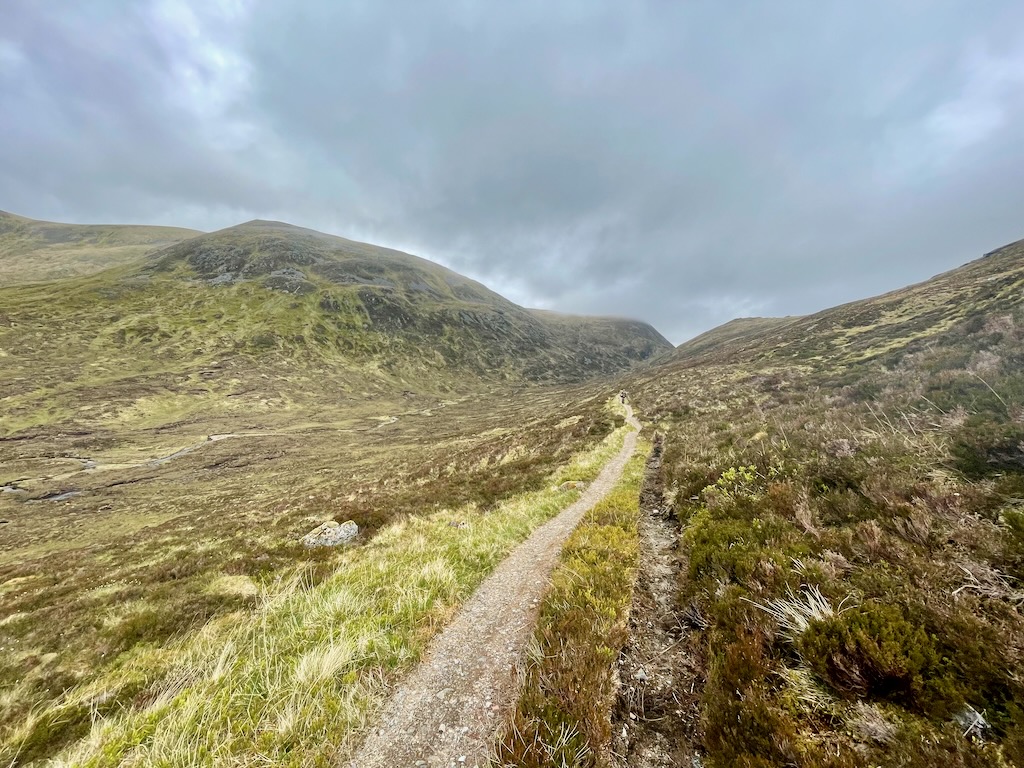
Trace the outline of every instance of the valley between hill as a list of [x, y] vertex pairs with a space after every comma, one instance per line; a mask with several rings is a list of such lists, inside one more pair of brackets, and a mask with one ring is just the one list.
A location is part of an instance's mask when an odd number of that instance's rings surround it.
[[[492, 745], [497, 765], [734, 766], [1024, 766], [1024, 337], [1024, 245], [1016, 243], [919, 285], [801, 318], [750, 319], [729, 324], [672, 350], [655, 330], [635, 321], [568, 317], [522, 309], [475, 282], [415, 257], [274, 222], [251, 223], [117, 257], [106, 270], [0, 289], [0, 714], [0, 762], [12, 765], [334, 765], [363, 743], [393, 686], [405, 676], [478, 586], [532, 531], [567, 507], [620, 448], [628, 431], [612, 394], [624, 387], [661, 454], [643, 478], [635, 461], [611, 495], [587, 514], [565, 545], [539, 604], [537, 625], [519, 664], [518, 695]], [[298, 537], [329, 519], [356, 521], [361, 536], [348, 548], [306, 549]], [[21, 234], [12, 257], [38, 252], [37, 237]]]

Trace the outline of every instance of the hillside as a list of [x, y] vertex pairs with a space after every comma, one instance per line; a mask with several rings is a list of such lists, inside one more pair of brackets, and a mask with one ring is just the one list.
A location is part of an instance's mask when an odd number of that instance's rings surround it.
[[666, 364], [629, 376], [626, 385], [638, 406], [666, 437], [655, 508], [667, 510], [678, 550], [661, 565], [673, 571], [673, 613], [661, 622], [673, 629], [673, 652], [645, 669], [659, 686], [627, 684], [620, 708], [642, 696], [646, 720], [612, 723], [624, 735], [615, 748], [631, 766], [641, 753], [718, 767], [788, 765], [842, 768], [869, 766], [1024, 766], [1024, 691], [1018, 671], [1024, 659], [1024, 284], [1024, 242], [1017, 242], [920, 284], [797, 319], [732, 323], [680, 347]]
[[[672, 350], [650, 326], [630, 320], [573, 317], [518, 307], [477, 283], [417, 257], [277, 223], [257, 221], [183, 241], [97, 275], [0, 290], [0, 396], [5, 416], [0, 444], [0, 646], [7, 650], [0, 667], [0, 763], [98, 765], [268, 761], [281, 765], [337, 765], [373, 730], [390, 693], [486, 575], [540, 524], [568, 506], [626, 439], [617, 390], [626, 389], [654, 447], [645, 472], [635, 458], [623, 486], [590, 513], [566, 544], [546, 595], [524, 663], [519, 701], [494, 746], [509, 766], [590, 765], [611, 754], [624, 766], [899, 768], [1024, 768], [1024, 240], [920, 284], [804, 317], [735, 320]], [[362, 532], [350, 547], [308, 551], [297, 538], [324, 520], [353, 520]]]
[[421, 358], [424, 365], [443, 364], [482, 375], [523, 376], [532, 380], [581, 380], [591, 376], [612, 374], [643, 362], [670, 345], [647, 323], [567, 316], [525, 310], [478, 283], [441, 266], [412, 255], [277, 222], [254, 221], [179, 244], [155, 255], [145, 274], [196, 277], [213, 286], [235, 286], [254, 282], [268, 289], [301, 297], [315, 295], [318, 309], [304, 319], [308, 323], [327, 321], [344, 324], [351, 345], [386, 343], [400, 346], [404, 355]]
[[728, 323], [678, 347], [674, 358], [692, 364], [735, 361], [805, 364], [825, 361], [845, 364], [875, 360], [889, 364], [906, 354], [922, 350], [942, 335], [969, 327], [992, 315], [1012, 310], [1020, 300], [1021, 285], [1024, 281], [1024, 240], [997, 249], [974, 261], [924, 282], [871, 298], [853, 302], [803, 317], [771, 319], [747, 319]]
[[528, 313], [541, 322], [559, 341], [559, 345], [580, 351], [573, 363], [586, 371], [605, 359], [613, 359], [620, 356], [630, 360], [654, 362], [662, 355], [671, 350], [671, 346], [657, 330], [647, 323], [626, 318], [578, 316], [531, 308]]
[[34, 220], [0, 211], [0, 267], [4, 271], [6, 285], [30, 283], [89, 274], [129, 262], [151, 251], [168, 246], [201, 233], [194, 230], [173, 227], [122, 225], [75, 225]]
[[7, 408], [6, 432], [47, 425], [96, 423], [97, 414], [123, 412], [144, 397], [146, 419], [174, 421], [284, 398], [317, 408], [335, 393], [465, 392], [500, 383], [558, 383], [616, 374], [645, 362], [671, 345], [645, 323], [583, 318], [552, 318], [520, 308], [487, 288], [438, 265], [410, 255], [278, 223], [257, 221], [190, 239], [103, 273], [54, 282], [0, 289], [0, 351], [6, 363], [0, 375], [0, 394]]
[[699, 335], [679, 345], [671, 356], [676, 359], [684, 359], [696, 356], [714, 349], [721, 353], [721, 348], [728, 346], [730, 349], [741, 348], [744, 342], [762, 338], [766, 332], [779, 328], [796, 319], [791, 317], [775, 318], [752, 317], [735, 319]]

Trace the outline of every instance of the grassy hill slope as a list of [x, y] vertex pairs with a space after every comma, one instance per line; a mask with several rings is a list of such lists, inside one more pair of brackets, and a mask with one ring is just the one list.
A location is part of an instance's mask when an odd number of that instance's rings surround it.
[[0, 264], [5, 276], [5, 285], [22, 284], [89, 274], [126, 263], [153, 250], [166, 247], [201, 233], [194, 230], [173, 227], [122, 225], [78, 225], [39, 221], [0, 211]]
[[1020, 301], [1020, 289], [1024, 276], [1024, 241], [1019, 241], [993, 251], [977, 260], [926, 281], [879, 296], [846, 304], [804, 317], [734, 321], [680, 346], [674, 357], [691, 363], [720, 362], [732, 360], [803, 363], [827, 361], [832, 364], [875, 360], [889, 362], [907, 353], [923, 349], [939, 335], [980, 322], [986, 317], [1012, 309]]
[[0, 395], [7, 411], [3, 432], [59, 425], [91, 428], [133, 420], [150, 424], [263, 408], [284, 398], [315, 411], [339, 396], [375, 396], [406, 391], [438, 393], [474, 390], [483, 382], [556, 383], [614, 374], [638, 365], [671, 345], [645, 323], [582, 318], [546, 319], [445, 268], [414, 256], [273, 222], [253, 222], [178, 243], [125, 266], [70, 280], [0, 289]]
[[[90, 760], [69, 758], [67, 764], [121, 764], [141, 740], [172, 762], [203, 763], [210, 755], [175, 725], [212, 699], [187, 681], [210, 683], [227, 704], [218, 723], [199, 723], [202, 738], [246, 761], [273, 752], [277, 764], [328, 764], [397, 671], [408, 668], [431, 635], [511, 546], [578, 494], [575, 481], [591, 479], [617, 438], [608, 378], [672, 347], [645, 323], [545, 315], [520, 308], [474, 281], [417, 257], [273, 222], [251, 223], [183, 241], [95, 274], [0, 288], [0, 692], [0, 765], [42, 764], [67, 749], [91, 752]], [[300, 536], [329, 519], [356, 521], [362, 533], [353, 548], [309, 551], [297, 543]], [[359, 660], [336, 657], [338, 617], [351, 619]], [[210, 672], [226, 645], [238, 648], [237, 665]], [[183, 685], [192, 692], [167, 709]], [[262, 687], [271, 673], [282, 685]]]
[[746, 341], [761, 338], [765, 332], [778, 328], [796, 319], [791, 317], [773, 318], [751, 317], [753, 318], [738, 318], [712, 329], [689, 340], [678, 346], [673, 354], [674, 358], [689, 358], [726, 345], [738, 347]]
[[1024, 288], [1024, 243], [1014, 243], [934, 279], [898, 291], [739, 334], [718, 332], [719, 344], [684, 345], [667, 364], [631, 376], [627, 385], [637, 404], [666, 434], [663, 505], [680, 521], [679, 577], [674, 620], [696, 668], [677, 671], [693, 694], [661, 701], [653, 690], [644, 713], [679, 756], [696, 756], [708, 766], [1024, 766], [1024, 689], [1018, 672], [1024, 662]]
[[669, 343], [646, 323], [564, 316], [525, 310], [482, 285], [437, 264], [404, 253], [277, 222], [254, 221], [174, 246], [158, 255], [146, 274], [201, 278], [207, 285], [226, 286], [255, 282], [270, 290], [301, 296], [316, 296], [322, 320], [345, 321], [345, 338], [370, 337], [402, 345], [404, 356], [422, 358], [428, 366], [435, 362], [480, 374], [523, 375], [534, 380], [573, 380], [621, 371], [667, 348]]

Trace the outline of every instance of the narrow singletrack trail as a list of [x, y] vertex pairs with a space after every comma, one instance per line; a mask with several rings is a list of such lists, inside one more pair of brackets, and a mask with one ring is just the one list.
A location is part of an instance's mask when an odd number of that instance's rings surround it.
[[627, 421], [631, 428], [619, 453], [612, 458], [577, 501], [539, 528], [506, 559], [479, 588], [448, 627], [433, 640], [421, 664], [399, 684], [362, 747], [346, 765], [352, 768], [389, 768], [454, 766], [458, 768], [482, 768], [488, 764], [496, 729], [517, 699], [515, 666], [534, 631], [540, 602], [565, 540], [587, 512], [614, 488], [635, 448], [640, 425], [626, 403]]

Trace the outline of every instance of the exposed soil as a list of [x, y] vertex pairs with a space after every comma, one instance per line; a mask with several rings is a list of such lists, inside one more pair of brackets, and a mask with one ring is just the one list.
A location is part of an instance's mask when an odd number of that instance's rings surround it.
[[699, 699], [704, 683], [704, 670], [695, 636], [675, 602], [682, 567], [677, 553], [679, 530], [663, 496], [661, 476], [662, 442], [659, 434], [647, 465], [641, 497], [641, 515], [639, 528], [641, 543], [640, 562], [629, 626], [630, 638], [619, 659], [619, 688], [615, 710], [612, 715], [612, 763], [619, 768], [694, 768], [702, 765], [699, 743]]
[[[579, 500], [543, 526], [509, 556], [482, 585], [451, 624], [433, 642], [422, 663], [398, 687], [380, 716], [376, 727], [348, 765], [354, 768], [421, 766], [488, 766], [495, 733], [517, 698], [515, 669], [534, 630], [540, 602], [565, 540], [585, 514], [615, 486], [635, 449], [637, 432], [629, 432], [620, 453], [608, 462]], [[627, 404], [627, 422], [635, 431], [641, 428]]]

